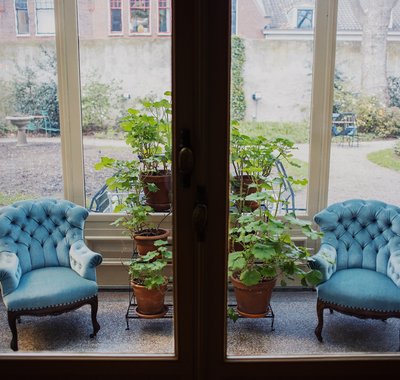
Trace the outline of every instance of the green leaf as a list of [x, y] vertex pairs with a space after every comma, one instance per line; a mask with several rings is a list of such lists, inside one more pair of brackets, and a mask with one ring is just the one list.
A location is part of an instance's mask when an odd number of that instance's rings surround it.
[[227, 310], [227, 314], [230, 319], [234, 322], [236, 322], [239, 317], [239, 316], [234, 308], [230, 307]]
[[244, 269], [246, 265], [246, 261], [244, 257], [243, 256], [243, 252], [232, 252], [234, 253], [230, 253], [228, 259], [228, 266], [230, 270], [235, 271]]
[[242, 281], [244, 285], [249, 286], [255, 285], [259, 283], [261, 280], [261, 275], [257, 270], [253, 269], [250, 269], [243, 271], [241, 275], [240, 276], [240, 281]]
[[313, 270], [305, 274], [305, 279], [309, 285], [316, 285], [320, 283], [322, 279], [322, 273], [318, 270]]
[[266, 261], [270, 260], [276, 253], [274, 247], [270, 245], [262, 244], [258, 243], [256, 244], [255, 244], [252, 250], [252, 253], [257, 260]]

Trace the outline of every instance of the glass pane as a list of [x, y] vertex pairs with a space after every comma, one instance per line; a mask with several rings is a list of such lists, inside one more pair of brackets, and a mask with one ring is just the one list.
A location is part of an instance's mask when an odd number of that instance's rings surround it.
[[[113, 348], [119, 352], [134, 354], [174, 354], [172, 277], [171, 242], [172, 237], [171, 206], [171, 37], [158, 38], [156, 29], [152, 39], [131, 34], [127, 28], [117, 37], [110, 37], [106, 24], [101, 21], [108, 17], [109, 10], [102, 7], [89, 7], [87, 2], [81, 0], [78, 4], [82, 116], [82, 132], [83, 136], [86, 206], [96, 217], [96, 222], [87, 234], [88, 243], [93, 250], [101, 252], [105, 263], [99, 272], [99, 284], [106, 289], [120, 289], [119, 293], [102, 292], [105, 303], [117, 299], [125, 310], [116, 309], [114, 316], [125, 322], [130, 331], [125, 331], [124, 326], [119, 326], [121, 336], [128, 344]], [[133, 283], [155, 288], [155, 293], [162, 295], [164, 278], [168, 280], [165, 299], [160, 298], [161, 305], [147, 311], [141, 300], [141, 291]], [[165, 241], [168, 246], [155, 246], [146, 242], [143, 249], [140, 240], [149, 239]], [[157, 2], [151, 2], [155, 11], [145, 11], [157, 20]], [[122, 7], [123, 20], [129, 18], [131, 9]], [[149, 2], [132, 2], [132, 6], [150, 6]], [[142, 259], [150, 249], [152, 258]], [[117, 225], [111, 223], [119, 217]], [[137, 259], [150, 261], [137, 263]], [[149, 343], [142, 345], [143, 340]]]
[[[311, 222], [306, 214], [306, 203], [309, 157], [309, 144], [314, 28], [312, 15], [316, 4], [312, 1], [307, 2], [307, 13], [295, 6], [284, 6], [282, 2], [265, 2], [262, 10], [252, 3], [238, 1], [236, 9], [236, 35], [232, 36], [231, 85], [231, 190], [228, 268], [228, 293], [227, 356], [246, 356], [266, 357], [316, 353], [321, 345], [314, 335], [316, 298], [313, 289], [316, 272], [310, 269], [307, 261], [313, 252], [307, 246], [316, 236], [310, 226]], [[299, 23], [300, 13], [304, 19]]]
[[[63, 198], [63, 182], [61, 164], [61, 156], [59, 118], [57, 91], [56, 60], [55, 42], [53, 37], [46, 37], [45, 41], [35, 36], [18, 38], [15, 32], [24, 33], [29, 32], [29, 27], [34, 28], [34, 19], [28, 19], [26, 10], [18, 10], [16, 19], [12, 11], [3, 13], [0, 28], [1, 47], [0, 96], [0, 205], [10, 204], [17, 200], [44, 197]], [[54, 11], [48, 12], [47, 17], [54, 25]], [[22, 8], [26, 7], [26, 2], [20, 1], [15, 3]], [[15, 23], [18, 22], [18, 30]]]
[[37, 33], [40, 34], [54, 34], [55, 32], [54, 15], [54, 9], [38, 9], [36, 13], [37, 17]]
[[[398, 139], [400, 135], [400, 105], [399, 96], [400, 72], [398, 62], [398, 42], [391, 38], [398, 30], [397, 18], [398, 4], [393, 10], [389, 6], [389, 2], [381, 1], [374, 2], [368, 10], [363, 7], [364, 18], [355, 7], [350, 7], [347, 1], [339, 1], [339, 19], [336, 54], [334, 103], [332, 113], [332, 130], [329, 193], [328, 204], [339, 202], [352, 198], [375, 199], [397, 205], [400, 201], [400, 195], [396, 188], [400, 183], [400, 160]], [[359, 31], [357, 40], [349, 36], [347, 30], [350, 23]]]
[[26, 10], [16, 10], [17, 26], [17, 33], [20, 34], [29, 34], [29, 18], [28, 11]]

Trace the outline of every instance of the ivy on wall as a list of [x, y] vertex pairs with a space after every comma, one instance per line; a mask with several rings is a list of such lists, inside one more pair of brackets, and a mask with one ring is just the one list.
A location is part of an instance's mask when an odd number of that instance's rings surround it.
[[231, 119], [233, 120], [240, 121], [244, 119], [246, 111], [246, 104], [244, 92], [244, 84], [243, 71], [245, 60], [245, 45], [243, 40], [241, 37], [234, 35], [236, 36], [232, 36], [232, 41], [231, 48], [232, 52], [231, 73]]

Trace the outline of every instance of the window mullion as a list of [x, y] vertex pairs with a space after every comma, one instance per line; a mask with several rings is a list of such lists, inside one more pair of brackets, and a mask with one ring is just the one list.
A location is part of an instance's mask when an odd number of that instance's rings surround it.
[[316, 14], [313, 73], [311, 119], [310, 153], [309, 180], [309, 187], [307, 203], [308, 205], [308, 215], [314, 215], [318, 211], [327, 205], [328, 194], [331, 136], [331, 130], [330, 125], [332, 112], [333, 85], [335, 61], [336, 34], [337, 12], [338, 0], [329, 1], [321, 0], [317, 0], [316, 9]]
[[85, 205], [84, 181], [83, 154], [83, 144], [82, 140], [80, 86], [78, 39], [77, 12], [77, 6], [76, 1], [71, 1], [55, 0], [56, 51], [57, 55], [58, 93], [59, 101], [61, 141], [62, 161], [64, 184], [64, 197], [69, 200], [83, 206]]

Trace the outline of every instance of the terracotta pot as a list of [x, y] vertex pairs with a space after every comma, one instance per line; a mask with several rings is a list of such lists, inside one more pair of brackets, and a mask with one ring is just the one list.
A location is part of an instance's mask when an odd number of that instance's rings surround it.
[[247, 286], [237, 279], [231, 276], [231, 282], [234, 288], [234, 292], [237, 303], [237, 312], [243, 316], [253, 318], [260, 318], [265, 316], [268, 312], [273, 289], [274, 289], [276, 282], [276, 278], [251, 286]]
[[166, 280], [164, 285], [154, 289], [148, 289], [144, 286], [131, 282], [131, 284], [136, 299], [137, 305], [136, 311], [138, 315], [147, 318], [158, 318], [163, 316], [168, 310], [164, 302], [168, 284]]
[[143, 256], [147, 254], [148, 252], [156, 250], [154, 242], [158, 240], [166, 240], [169, 235], [169, 231], [164, 229], [158, 228], [160, 229], [151, 229], [140, 231], [135, 234], [134, 238], [136, 245], [136, 250], [138, 254]]
[[[140, 177], [143, 183], [143, 187], [146, 200], [146, 203], [150, 206], [156, 211], [168, 211], [171, 207], [171, 174], [166, 172], [160, 172], [160, 175], [144, 175]], [[158, 190], [154, 192], [149, 191], [147, 185], [149, 183], [153, 183], [157, 186]]]
[[[242, 195], [246, 196], [254, 193], [258, 190], [254, 187], [250, 187], [248, 186], [254, 183], [252, 177], [248, 175], [244, 175], [242, 176], [243, 180]], [[232, 188], [235, 193], [235, 194], [240, 195], [240, 189], [241, 177], [235, 175], [233, 183]], [[244, 204], [245, 206], [250, 208], [253, 212], [255, 210], [259, 207], [259, 203], [255, 201], [245, 201]]]

